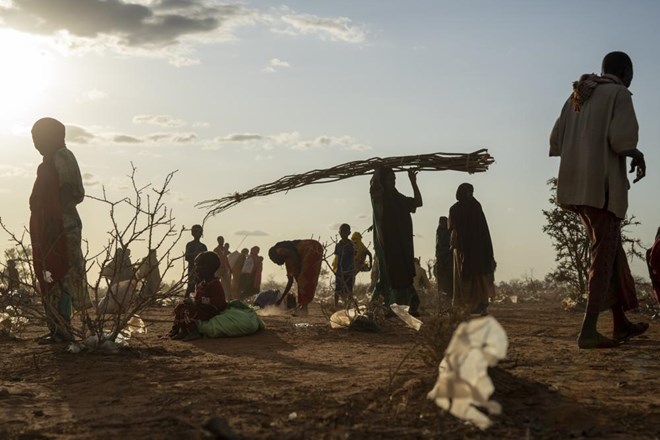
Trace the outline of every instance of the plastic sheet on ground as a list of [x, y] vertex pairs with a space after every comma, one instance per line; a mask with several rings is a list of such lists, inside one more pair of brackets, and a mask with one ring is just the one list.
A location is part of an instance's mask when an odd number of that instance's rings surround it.
[[439, 367], [438, 379], [434, 387], [428, 394], [428, 398], [432, 400], [439, 406], [456, 417], [470, 422], [483, 430], [492, 425], [489, 415], [501, 414], [501, 405], [493, 400], [489, 400], [494, 391], [494, 386], [488, 374], [488, 367], [494, 366], [507, 355], [508, 341], [505, 331], [495, 318], [488, 316], [470, 320], [459, 325], [454, 333]]
[[265, 325], [256, 312], [254, 308], [238, 300], [234, 300], [229, 303], [227, 308], [214, 317], [207, 321], [196, 321], [200, 333], [207, 337], [213, 338], [222, 337], [235, 337], [251, 335], [265, 328]]
[[147, 334], [147, 328], [144, 322], [138, 315], [134, 315], [128, 322], [126, 327], [119, 332], [114, 341], [110, 339], [111, 333], [106, 331], [102, 336], [92, 335], [81, 341], [75, 341], [69, 344], [67, 351], [76, 354], [85, 351], [97, 351], [112, 354], [118, 353], [120, 347], [127, 347], [129, 341], [134, 334]]
[[391, 310], [410, 327], [417, 331], [421, 328], [422, 321], [412, 316], [409, 312], [409, 306], [405, 305], [399, 305], [393, 302], [390, 306]]
[[340, 328], [348, 328], [353, 320], [359, 315], [365, 312], [367, 307], [361, 305], [359, 311], [354, 308], [347, 310], [340, 310], [332, 314], [330, 318], [330, 324], [331, 328], [335, 329]]

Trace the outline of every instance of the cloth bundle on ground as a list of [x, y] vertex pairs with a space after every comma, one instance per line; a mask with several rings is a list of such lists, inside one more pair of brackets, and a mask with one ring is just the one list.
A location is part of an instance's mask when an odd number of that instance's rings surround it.
[[197, 321], [198, 331], [203, 335], [210, 338], [248, 336], [255, 333], [260, 330], [265, 329], [265, 325], [256, 313], [255, 309], [238, 300], [235, 300], [228, 303], [228, 307], [219, 314], [207, 321]]

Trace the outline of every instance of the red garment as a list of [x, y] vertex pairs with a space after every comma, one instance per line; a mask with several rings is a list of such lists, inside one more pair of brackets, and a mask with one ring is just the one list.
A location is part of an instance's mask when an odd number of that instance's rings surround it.
[[660, 302], [660, 238], [657, 238], [654, 244], [651, 248], [647, 253], [647, 262], [650, 276], [654, 292], [658, 301]]
[[317, 240], [295, 240], [295, 249], [298, 254], [300, 267], [298, 267], [290, 260], [285, 260], [285, 265], [287, 270], [287, 274], [294, 277], [296, 281], [298, 290], [297, 301], [300, 306], [305, 305], [309, 303], [313, 300], [318, 282], [324, 251], [323, 246]]
[[175, 319], [173, 324], [190, 330], [192, 323], [196, 320], [206, 321], [212, 318], [228, 307], [222, 286], [218, 278], [213, 278], [210, 282], [202, 281], [197, 284], [195, 293], [194, 304], [181, 303], [174, 308]]
[[[37, 175], [30, 198], [30, 234], [32, 246], [34, 270], [43, 295], [46, 295], [53, 286], [64, 278], [70, 267], [68, 256], [67, 243], [63, 228], [62, 212], [59, 177], [55, 165], [55, 150], [43, 158], [42, 164], [37, 168]], [[44, 271], [50, 272], [52, 279], [51, 283], [45, 280]]]

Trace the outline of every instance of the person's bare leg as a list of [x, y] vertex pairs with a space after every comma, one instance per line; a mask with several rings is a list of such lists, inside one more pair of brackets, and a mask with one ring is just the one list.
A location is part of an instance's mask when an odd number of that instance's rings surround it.
[[609, 348], [616, 347], [619, 343], [604, 336], [598, 333], [597, 329], [598, 313], [585, 313], [584, 319], [580, 333], [578, 337], [578, 347], [581, 349], [588, 349]]
[[611, 308], [613, 319], [613, 338], [618, 341], [624, 341], [642, 334], [649, 328], [649, 324], [644, 322], [634, 324], [628, 320], [621, 306], [618, 304]]

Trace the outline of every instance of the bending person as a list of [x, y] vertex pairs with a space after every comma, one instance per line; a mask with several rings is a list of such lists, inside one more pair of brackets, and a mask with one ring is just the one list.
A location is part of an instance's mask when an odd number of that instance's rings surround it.
[[288, 294], [295, 279], [298, 291], [297, 296], [297, 308], [304, 314], [308, 313], [308, 304], [313, 300], [318, 282], [324, 251], [323, 246], [316, 240], [307, 239], [303, 240], [281, 241], [271, 247], [268, 254], [271, 261], [278, 265], [285, 265], [287, 273], [288, 282], [282, 295], [276, 304], [279, 305]]

